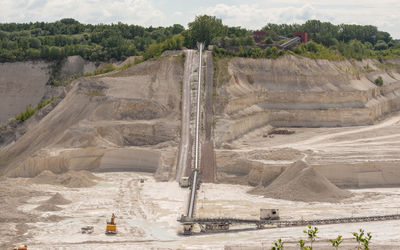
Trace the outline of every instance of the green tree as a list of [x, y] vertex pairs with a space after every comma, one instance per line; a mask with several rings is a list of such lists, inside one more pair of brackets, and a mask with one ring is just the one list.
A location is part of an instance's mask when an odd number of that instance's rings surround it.
[[31, 48], [26, 51], [26, 56], [27, 58], [35, 60], [40, 59], [40, 50]]
[[12, 62], [16, 60], [17, 59], [15, 55], [12, 52], [12, 51], [5, 49], [1, 49], [0, 47], [0, 62]]
[[37, 38], [30, 38], [29, 41], [29, 46], [32, 48], [36, 49], [40, 49], [41, 45], [41, 41]]
[[195, 46], [194, 42], [204, 42], [207, 47], [213, 39], [222, 33], [223, 29], [223, 25], [221, 19], [218, 19], [214, 16], [203, 15], [201, 16], [196, 16], [194, 21], [188, 24], [191, 38], [192, 40], [192, 46], [193, 48]]
[[58, 47], [54, 46], [53, 45], [50, 49], [49, 53], [48, 58], [52, 60], [57, 60], [62, 58], [63, 57], [62, 53], [62, 49]]
[[173, 35], [182, 33], [185, 29], [184, 28], [182, 25], [178, 24], [174, 24], [172, 27], [171, 31]]
[[264, 43], [268, 45], [273, 43], [273, 39], [269, 36], [265, 38]]
[[69, 25], [70, 24], [79, 24], [79, 21], [76, 20], [72, 18], [64, 18], [60, 20], [61, 23]]
[[161, 44], [151, 44], [146, 50], [143, 56], [145, 60], [155, 57], [156, 57], [160, 56], [162, 52], [162, 48]]
[[310, 52], [316, 53], [318, 51], [318, 47], [316, 43], [312, 41], [311, 41], [307, 43], [307, 50]]
[[6, 39], [8, 36], [6, 32], [0, 30], [0, 40]]
[[385, 41], [381, 40], [379, 40], [376, 44], [375, 46], [375, 50], [384, 50], [388, 49], [388, 45]]

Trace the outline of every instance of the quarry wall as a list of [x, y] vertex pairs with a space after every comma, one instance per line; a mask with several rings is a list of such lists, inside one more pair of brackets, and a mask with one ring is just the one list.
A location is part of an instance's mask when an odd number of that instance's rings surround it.
[[[324, 60], [316, 60], [291, 56], [285, 56], [277, 59], [250, 59], [246, 58], [216, 59], [217, 66], [215, 86], [215, 125], [214, 132], [216, 148], [221, 148], [216, 151], [217, 177], [219, 182], [237, 183], [256, 186], [261, 185], [266, 186], [281, 174], [290, 164], [304, 156], [294, 156], [289, 152], [285, 153], [283, 158], [277, 161], [266, 156], [265, 160], [253, 159], [248, 150], [258, 146], [247, 139], [245, 146], [235, 142], [232, 149], [230, 144], [259, 128], [266, 130], [267, 126], [284, 127], [334, 127], [372, 125], [389, 115], [400, 110], [400, 80], [399, 69], [395, 67], [386, 67], [378, 61], [370, 60], [357, 61], [351, 60], [332, 61]], [[330, 181], [340, 187], [353, 188], [380, 187], [400, 185], [398, 161], [388, 159], [364, 161], [334, 161], [333, 158], [311, 161], [310, 165], [321, 173]], [[379, 87], [374, 84], [375, 79], [380, 76], [384, 80], [383, 86]], [[357, 157], [356, 151], [353, 156]]]
[[[26, 61], [24, 62], [0, 63], [0, 107], [0, 124], [5, 124], [8, 120], [25, 111], [26, 106], [34, 107], [44, 98], [50, 99], [52, 95], [58, 95], [52, 86], [48, 85], [50, 77], [52, 76], [56, 62], [34, 61]], [[61, 61], [57, 74], [57, 79], [61, 81], [69, 80], [72, 76], [76, 77], [81, 76], [88, 72], [93, 72], [96, 68], [95, 63], [87, 61], [79, 56], [71, 56]]]
[[[372, 60], [357, 61], [351, 60], [334, 61], [322, 60], [315, 60], [290, 56], [286, 56], [276, 59], [257, 59], [235, 58], [228, 61], [226, 66], [219, 65], [217, 80], [216, 114], [217, 125], [215, 129], [216, 142], [217, 146], [237, 138], [259, 127], [267, 125], [291, 127], [325, 127], [369, 125], [374, 123], [389, 113], [400, 110], [400, 76], [397, 71], [384, 70], [379, 62]], [[384, 80], [384, 87], [378, 87], [373, 82], [380, 75]]]
[[50, 64], [42, 61], [36, 62], [24, 62], [4, 63], [0, 63], [0, 106], [2, 107], [0, 110], [0, 124], [5, 124], [8, 120], [21, 112], [25, 111], [27, 105], [31, 105], [34, 106], [38, 104], [46, 92], [46, 85], [50, 77]]

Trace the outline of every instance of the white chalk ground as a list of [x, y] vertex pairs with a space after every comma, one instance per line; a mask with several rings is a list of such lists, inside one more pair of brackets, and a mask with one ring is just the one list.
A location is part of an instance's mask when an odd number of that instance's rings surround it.
[[[281, 237], [288, 249], [294, 248], [299, 239], [306, 239], [303, 231], [306, 227], [280, 228], [273, 228], [261, 230], [199, 235], [189, 237], [178, 234], [181, 229], [180, 224], [175, 220], [184, 212], [188, 190], [179, 188], [177, 182], [156, 182], [151, 175], [121, 172], [95, 174], [103, 179], [96, 186], [89, 188], [67, 188], [49, 185], [32, 185], [32, 189], [53, 193], [59, 192], [65, 198], [71, 200], [71, 204], [60, 206], [64, 210], [44, 213], [33, 209], [52, 196], [33, 197], [24, 205], [17, 208], [43, 216], [55, 215], [68, 217], [60, 222], [31, 223], [29, 231], [34, 236], [27, 241], [18, 243], [28, 244], [29, 249], [163, 249], [223, 249], [227, 246], [237, 249], [270, 249], [272, 242]], [[248, 194], [249, 187], [245, 186], [220, 184], [202, 184], [198, 197], [196, 216], [208, 216], [213, 217], [224, 216], [246, 218], [258, 218], [260, 208], [279, 208], [282, 219], [302, 219], [361, 216], [366, 215], [382, 215], [400, 212], [400, 188], [351, 190], [357, 195], [338, 204], [294, 202], [270, 199]], [[372, 233], [372, 249], [400, 249], [400, 221], [376, 222], [319, 226], [319, 237], [314, 249], [330, 249], [328, 239], [335, 238], [338, 234], [343, 235], [346, 249], [355, 248], [351, 233], [361, 228]], [[115, 212], [118, 232], [116, 236], [108, 236], [104, 234], [106, 222]], [[80, 233], [80, 228], [87, 225], [94, 226], [94, 232], [88, 235]], [[145, 179], [144, 183], [140, 183], [141, 178]]]

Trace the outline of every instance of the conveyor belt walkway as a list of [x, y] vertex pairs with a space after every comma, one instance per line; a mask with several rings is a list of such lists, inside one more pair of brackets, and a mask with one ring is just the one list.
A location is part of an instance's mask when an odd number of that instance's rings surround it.
[[198, 75], [197, 98], [196, 120], [195, 129], [195, 154], [194, 163], [193, 176], [191, 184], [191, 189], [189, 202], [188, 207], [187, 217], [193, 218], [193, 214], [195, 203], [196, 197], [197, 187], [199, 183], [199, 135], [200, 117], [200, 113], [201, 91], [201, 87], [202, 65], [202, 51], [204, 46], [203, 42], [198, 44], [199, 54], [199, 64]]

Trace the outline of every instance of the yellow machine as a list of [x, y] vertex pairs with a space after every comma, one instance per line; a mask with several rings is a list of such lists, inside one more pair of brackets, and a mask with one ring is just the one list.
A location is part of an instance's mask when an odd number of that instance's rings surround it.
[[23, 245], [15, 247], [14, 246], [13, 250], [28, 250], [28, 249], [27, 245]]
[[111, 221], [107, 221], [107, 224], [105, 233], [108, 234], [116, 234], [117, 232], [115, 220], [115, 216], [113, 212], [111, 219]]

